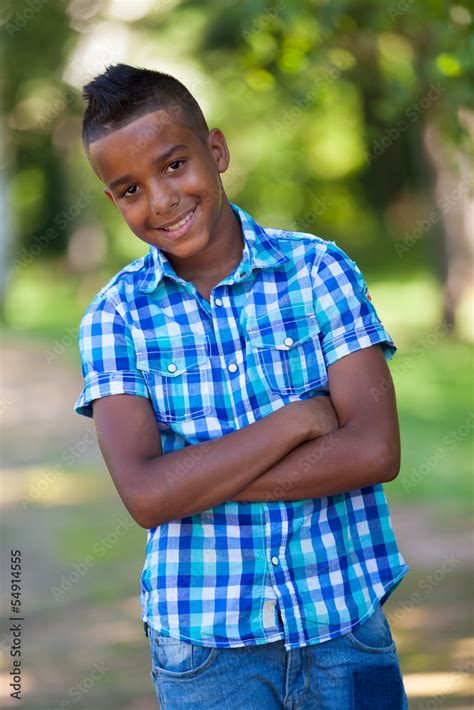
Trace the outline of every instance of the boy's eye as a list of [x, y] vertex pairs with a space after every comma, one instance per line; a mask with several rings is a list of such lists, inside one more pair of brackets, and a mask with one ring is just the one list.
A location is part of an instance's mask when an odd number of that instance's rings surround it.
[[170, 163], [168, 167], [172, 169], [172, 172], [178, 170], [185, 161], [182, 159], [178, 159], [180, 160], [176, 160]]
[[138, 185], [131, 185], [133, 186], [129, 186], [121, 195], [121, 197], [134, 196], [132, 195], [136, 194], [135, 192], [129, 193], [129, 190], [131, 190], [138, 187], [136, 186]]

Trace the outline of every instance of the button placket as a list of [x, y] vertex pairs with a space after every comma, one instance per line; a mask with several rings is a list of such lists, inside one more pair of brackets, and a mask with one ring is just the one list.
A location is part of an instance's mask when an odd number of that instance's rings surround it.
[[[267, 508], [265, 512], [266, 518], [265, 529], [265, 533], [268, 546], [268, 558], [271, 565], [270, 571], [271, 583], [277, 597], [274, 603], [274, 612], [278, 610], [278, 619], [274, 618], [273, 623], [286, 634], [281, 611], [285, 604], [285, 594], [284, 587], [288, 582], [287, 578], [288, 576], [285, 567], [285, 559], [284, 540], [282, 536], [283, 531], [281, 525], [281, 521], [276, 519], [272, 521], [273, 512]], [[271, 550], [277, 550], [279, 555], [271, 554]]]

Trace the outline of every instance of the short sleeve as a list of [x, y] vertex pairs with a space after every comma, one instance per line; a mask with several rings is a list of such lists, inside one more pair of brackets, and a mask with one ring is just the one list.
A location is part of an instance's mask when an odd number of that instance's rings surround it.
[[333, 242], [328, 242], [326, 251], [313, 268], [312, 274], [316, 309], [320, 331], [322, 348], [326, 366], [330, 365], [344, 356], [353, 352], [380, 343], [386, 361], [391, 359], [398, 349], [380, 320], [374, 306], [362, 273], [356, 263], [339, 247]]
[[84, 314], [79, 329], [79, 345], [84, 383], [83, 389], [74, 406], [74, 410], [79, 414], [89, 417], [93, 417], [92, 401], [101, 397], [116, 394], [127, 394], [150, 397], [142, 374], [136, 367], [135, 349], [127, 326], [114, 304], [104, 298], [93, 301]]

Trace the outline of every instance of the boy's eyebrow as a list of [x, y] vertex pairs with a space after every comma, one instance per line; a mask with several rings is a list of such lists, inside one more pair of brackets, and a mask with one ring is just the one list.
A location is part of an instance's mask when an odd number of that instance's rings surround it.
[[[176, 144], [166, 151], [161, 155], [154, 159], [153, 163], [154, 162], [158, 163], [164, 161], [169, 158], [172, 154], [178, 150], [188, 150], [188, 146], [184, 144]], [[134, 176], [130, 174], [128, 174], [115, 179], [109, 185], [109, 189], [112, 190], [119, 185], [123, 183], [130, 181]]]

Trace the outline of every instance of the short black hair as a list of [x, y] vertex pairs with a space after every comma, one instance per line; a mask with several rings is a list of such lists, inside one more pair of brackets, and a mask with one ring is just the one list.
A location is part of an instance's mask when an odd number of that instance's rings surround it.
[[105, 72], [97, 76], [83, 87], [83, 97], [87, 102], [82, 125], [82, 139], [86, 154], [90, 144], [113, 131], [123, 127], [132, 121], [152, 111], [164, 109], [175, 115], [203, 141], [208, 134], [209, 130], [200, 106], [186, 87], [174, 77], [165, 73], [144, 68], [138, 68], [121, 63], [107, 67]]

